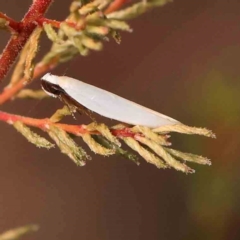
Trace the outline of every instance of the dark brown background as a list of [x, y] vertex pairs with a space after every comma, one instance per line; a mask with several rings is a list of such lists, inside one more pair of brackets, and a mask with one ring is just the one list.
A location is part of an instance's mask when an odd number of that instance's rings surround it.
[[[130, 34], [122, 34], [122, 42], [120, 46], [112, 42], [106, 44], [103, 52], [93, 53], [87, 58], [79, 57], [69, 63], [60, 66], [53, 73], [68, 75], [96, 85], [194, 126], [205, 126], [213, 130], [218, 136], [217, 140], [194, 136], [173, 136], [175, 148], [211, 157], [213, 163], [212, 167], [191, 165], [198, 171], [193, 175], [185, 175], [174, 170], [162, 171], [144, 162], [138, 167], [127, 160], [115, 157], [106, 158], [97, 156], [91, 153], [94, 159], [81, 169], [77, 167], [56, 149], [49, 151], [38, 149], [30, 144], [10, 126], [0, 122], [1, 161], [0, 170], [0, 231], [31, 223], [38, 223], [41, 227], [40, 232], [25, 239], [85, 239], [89, 240], [100, 239], [129, 239], [133, 240], [142, 239], [209, 239], [214, 240], [239, 239], [240, 209], [239, 173], [240, 165], [239, 153], [240, 87], [240, 1], [212, 0], [176, 0], [163, 8], [155, 10], [131, 22], [134, 32]], [[61, 105], [57, 100], [50, 99], [38, 102], [26, 100], [8, 103], [0, 109], [33, 117], [47, 117]], [[20, 21], [32, 0], [0, 0], [0, 10]], [[47, 16], [63, 20], [68, 12], [68, 1], [55, 0]], [[9, 37], [7, 33], [1, 32], [0, 47], [3, 48]], [[42, 43], [40, 55], [49, 49], [49, 41], [45, 38]], [[33, 87], [39, 87], [38, 80]], [[78, 122], [83, 122], [79, 117]]]

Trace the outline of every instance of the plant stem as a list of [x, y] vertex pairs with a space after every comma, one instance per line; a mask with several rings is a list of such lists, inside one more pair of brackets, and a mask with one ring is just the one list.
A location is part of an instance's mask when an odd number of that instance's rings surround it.
[[[20, 81], [15, 84], [14, 85], [7, 88], [0, 94], [0, 105], [4, 103], [8, 100], [13, 98], [16, 94], [28, 84], [31, 82], [27, 82], [27, 80], [23, 77]], [[33, 79], [35, 79], [56, 66], [56, 63], [54, 62], [48, 64], [44, 64], [41, 62], [37, 64], [34, 70]]]
[[[18, 121], [19, 121], [26, 125], [42, 129], [42, 130], [47, 131], [50, 125], [53, 126], [60, 128], [65, 131], [72, 134], [79, 136], [86, 133], [91, 134], [100, 134], [99, 132], [95, 131], [91, 131], [87, 130], [87, 126], [85, 125], [71, 125], [59, 123], [55, 123], [53, 122], [48, 118], [40, 119], [36, 119], [17, 115], [11, 114], [1, 111], [0, 112], [0, 121], [7, 122], [8, 124], [12, 124]], [[118, 137], [129, 137], [136, 138], [134, 137], [140, 134], [138, 134], [133, 132], [128, 128], [125, 128], [121, 129], [112, 129], [111, 132], [114, 135]]]
[[[30, 36], [37, 26], [37, 19], [41, 18], [45, 13], [50, 5], [53, 1], [54, 0], [34, 0], [28, 11], [24, 17], [18, 25], [19, 29], [17, 34], [12, 35], [7, 45], [4, 49], [2, 54], [0, 56], [0, 81], [3, 79], [8, 72], [11, 66], [15, 61], [22, 49], [26, 43]], [[7, 19], [10, 20], [10, 18]]]
[[9, 17], [1, 12], [0, 13], [0, 18], [4, 19], [8, 22], [7, 25], [9, 28], [10, 26], [10, 29], [16, 32], [19, 32], [20, 30], [20, 23], [15, 21], [15, 20]]
[[[19, 45], [19, 40], [15, 40], [14, 43], [18, 47], [19, 47], [17, 51], [14, 51], [14, 53], [10, 53], [11, 51], [11, 47], [12, 43], [7, 46], [4, 50], [2, 56], [0, 56], [0, 81], [5, 76], [9, 69], [11, 65], [15, 60], [21, 50], [24, 46]], [[38, 18], [35, 19], [35, 22], [41, 26], [44, 22], [46, 22], [51, 24], [58, 29], [61, 22], [45, 18], [43, 15], [47, 9], [47, 8], [54, 0], [36, 0], [33, 4], [34, 6], [38, 6], [40, 2], [44, 2], [44, 8], [40, 7], [37, 14]], [[20, 90], [26, 86], [26, 79], [22, 78], [19, 82], [10, 87], [5, 89], [1, 95], [0, 93], [0, 105], [13, 98], [15, 94], [17, 94]], [[56, 60], [54, 63], [44, 64], [40, 62], [36, 66], [34, 70], [33, 80], [40, 76], [51, 69], [55, 68], [58, 64]], [[118, 9], [129, 0], [116, 0], [105, 10], [109, 13], [117, 10]], [[31, 22], [30, 20], [33, 19], [33, 11], [34, 7], [31, 6], [28, 12], [22, 21]], [[66, 22], [71, 26], [76, 28], [76, 24], [71, 22]], [[31, 35], [26, 35], [24, 41], [24, 45], [27, 40]], [[36, 25], [34, 25], [34, 30], [35, 29]], [[4, 14], [2, 14], [6, 18]], [[26, 29], [26, 25], [24, 29]]]
[[128, 0], [114, 0], [105, 11], [105, 12], [103, 13], [108, 14], [117, 10], [123, 6], [121, 5], [123, 5], [128, 2], [130, 1]]
[[58, 21], [42, 17], [43, 18], [39, 18], [37, 21], [40, 26], [41, 26], [45, 23], [50, 24], [54, 27], [56, 28], [60, 28], [60, 24], [64, 22], [65, 23], [69, 25], [71, 27], [77, 29], [75, 30], [80, 30], [85, 26], [77, 26], [77, 24], [73, 22], [69, 21]]

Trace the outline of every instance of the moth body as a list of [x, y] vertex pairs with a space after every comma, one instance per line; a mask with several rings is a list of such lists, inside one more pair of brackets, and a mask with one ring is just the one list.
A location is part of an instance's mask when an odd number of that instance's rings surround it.
[[139, 125], [154, 128], [165, 125], [170, 125], [179, 124], [179, 122], [174, 119], [152, 110], [135, 103], [129, 100], [123, 98], [117, 95], [107, 91], [94, 86], [72, 78], [65, 76], [57, 76], [48, 73], [42, 77], [42, 87], [45, 92], [50, 95], [56, 97], [65, 96], [71, 99], [76, 103], [82, 105], [88, 109], [101, 115], [108, 118], [133, 125]]

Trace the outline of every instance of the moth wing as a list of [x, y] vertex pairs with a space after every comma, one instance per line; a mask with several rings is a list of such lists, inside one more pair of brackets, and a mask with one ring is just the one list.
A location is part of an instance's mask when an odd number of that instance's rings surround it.
[[171, 125], [179, 123], [178, 121], [169, 117], [159, 113], [135, 103], [105, 90], [99, 88], [75, 79], [68, 78], [68, 84], [64, 84], [64, 86], [61, 86], [66, 92], [71, 97], [78, 102], [84, 106], [92, 111], [97, 113], [105, 117], [129, 124], [146, 126], [152, 128], [153, 128], [165, 125]]

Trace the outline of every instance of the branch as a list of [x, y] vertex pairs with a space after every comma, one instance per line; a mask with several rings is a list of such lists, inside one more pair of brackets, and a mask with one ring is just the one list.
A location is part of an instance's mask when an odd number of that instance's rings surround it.
[[125, 4], [130, 1], [128, 0], [114, 0], [105, 11], [104, 13], [107, 14], [111, 13], [119, 9]]
[[[131, 31], [130, 27], [124, 20], [135, 17], [145, 12], [149, 9], [157, 6], [161, 6], [171, 0], [141, 1], [121, 11], [115, 12], [130, 0], [117, 0], [107, 1], [98, 8], [99, 1], [86, 1], [90, 3], [83, 6], [72, 4], [70, 14], [65, 21], [58, 21], [45, 18], [45, 13], [53, 0], [34, 0], [30, 8], [21, 21], [17, 22], [0, 12], [1, 28], [7, 29], [11, 31], [12, 35], [0, 58], [0, 82], [7, 73], [21, 51], [19, 62], [16, 67], [9, 85], [4, 90], [0, 97], [0, 104], [17, 96], [17, 93], [30, 83], [30, 78], [36, 79], [46, 72], [54, 68], [62, 62], [68, 61], [78, 54], [85, 56], [92, 50], [98, 51], [102, 49], [102, 43], [109, 35], [119, 42], [119, 38], [118, 31]], [[88, 125], [70, 125], [58, 122], [66, 115], [70, 112], [58, 111], [50, 118], [38, 119], [16, 115], [0, 111], [0, 120], [11, 125], [25, 137], [30, 142], [39, 147], [44, 147], [48, 149], [54, 145], [32, 131], [28, 126], [37, 128], [48, 133], [49, 135], [63, 153], [67, 155], [77, 164], [81, 166], [85, 164], [85, 160], [89, 158], [84, 149], [77, 145], [68, 133], [81, 137], [93, 152], [106, 156], [114, 154], [120, 154], [130, 159], [135, 161], [135, 156], [120, 148], [122, 141], [132, 149], [137, 152], [148, 162], [160, 168], [167, 168], [171, 167], [179, 171], [187, 173], [195, 172], [182, 161], [188, 161], [210, 165], [211, 162], [206, 158], [191, 154], [182, 152], [169, 148], [168, 135], [169, 132], [176, 132], [186, 134], [197, 134], [209, 137], [216, 137], [209, 129], [190, 127], [180, 123], [175, 125], [165, 126], [153, 129], [142, 126], [116, 125], [112, 127], [108, 127], [104, 124], [93, 123]], [[44, 30], [49, 38], [53, 43], [52, 47], [42, 60], [34, 67], [34, 59], [37, 52], [39, 41], [39, 37], [42, 30]], [[57, 33], [54, 28], [61, 29]], [[103, 14], [101, 10], [106, 8]]]
[[[18, 25], [22, 29], [19, 29], [19, 33], [15, 35], [11, 36], [11, 37], [1, 56], [0, 57], [0, 81], [3, 79], [8, 72], [11, 66], [15, 61], [22, 49], [26, 43], [30, 36], [37, 26], [37, 19], [41, 18], [45, 13], [50, 5], [53, 1], [54, 0], [35, 0], [22, 20]], [[10, 20], [10, 18], [7, 19]]]
[[[78, 39], [75, 37], [73, 42], [71, 39], [80, 30], [86, 27], [86, 31], [96, 37], [97, 36], [104, 39], [110, 28], [115, 41], [119, 41], [118, 37], [114, 36], [115, 31], [121, 30], [125, 31], [129, 31], [131, 30], [128, 24], [122, 21], [117, 21], [113, 19], [102, 19], [100, 15], [98, 18], [96, 14], [88, 15], [90, 25], [86, 26], [81, 16], [75, 17], [78, 12], [79, 8], [76, 8], [74, 13], [71, 13], [65, 21], [59, 21], [48, 19], [43, 16], [44, 12], [53, 0], [35, 0], [34, 4], [30, 8], [28, 12], [20, 23], [24, 28], [22, 33], [10, 39], [10, 42], [0, 57], [0, 80], [7, 72], [17, 56], [30, 36], [30, 31], [34, 30], [38, 26], [42, 27], [45, 23], [48, 28], [54, 27], [62, 29], [65, 35], [69, 37], [70, 41], [66, 41], [60, 44], [55, 44], [54, 39], [61, 40], [61, 36], [59, 36], [51, 28], [47, 33], [47, 27], [44, 29], [48, 36], [53, 41], [53, 45], [51, 49], [41, 62], [36, 65], [32, 80], [33, 80], [52, 69], [62, 62], [68, 61], [78, 53], [84, 56], [88, 54], [89, 50], [101, 50], [102, 44], [99, 38], [90, 38], [84, 34]], [[11, 99], [30, 82], [24, 77], [16, 83], [8, 86], [0, 96], [0, 105]], [[109, 13], [117, 10], [127, 2], [127, 0], [114, 0], [106, 10]], [[5, 18], [10, 19], [3, 14], [2, 14]], [[30, 25], [31, 29], [27, 29]], [[70, 42], [73, 45], [69, 45]]]
[[39, 18], [37, 21], [40, 26], [43, 26], [44, 23], [49, 24], [53, 27], [58, 28], [59, 30], [61, 23], [65, 23], [70, 27], [74, 28], [74, 29], [79, 31], [80, 30], [84, 28], [84, 25], [80, 26], [79, 26], [75, 23], [67, 20], [61, 21], [54, 20], [42, 17], [43, 18]]
[[[25, 137], [33, 144], [39, 147], [51, 148], [53, 145], [45, 139], [35, 134], [28, 128], [25, 125], [38, 128], [48, 133], [50, 137], [54, 140], [62, 152], [66, 154], [77, 164], [81, 166], [85, 165], [85, 160], [90, 158], [83, 149], [75, 144], [71, 137], [66, 134], [67, 133], [82, 137], [83, 141], [88, 145], [91, 150], [98, 154], [106, 156], [114, 154], [120, 154], [136, 162], [136, 156], [135, 156], [120, 148], [121, 144], [118, 139], [120, 139], [126, 143], [130, 148], [137, 152], [148, 162], [155, 165], [156, 167], [165, 169], [171, 167], [179, 171], [187, 173], [193, 173], [195, 171], [182, 162], [177, 160], [177, 158], [186, 161], [207, 165], [211, 165], [211, 161], [204, 157], [188, 153], [181, 152], [170, 148], [171, 143], [168, 142], [168, 136], [158, 128], [159, 129], [151, 129], [141, 126], [129, 127], [125, 125], [117, 125], [111, 128], [109, 128], [103, 124], [94, 123], [87, 125], [72, 125], [57, 123], [51, 118], [37, 119], [15, 115], [0, 111], [0, 120], [14, 126]], [[193, 128], [180, 124], [163, 129], [163, 131], [176, 131], [187, 134], [199, 134], [212, 137], [206, 129]], [[53, 116], [57, 114], [61, 118], [65, 113], [64, 109], [56, 112]]]
[[20, 23], [15, 21], [15, 20], [9, 17], [1, 12], [0, 13], [0, 18], [6, 20], [7, 24], [7, 27], [11, 28], [9, 29], [16, 31], [14, 32], [19, 32], [20, 30]]
[[[23, 46], [29, 38], [31, 33], [28, 31], [29, 34], [25, 34], [21, 44], [19, 44], [19, 39], [20, 35], [16, 38], [11, 37], [10, 42], [4, 51], [0, 59], [0, 80], [6, 74], [10, 67], [10, 66], [14, 61], [20, 51], [22, 50]], [[75, 23], [68, 20], [64, 21], [59, 21], [48, 19], [43, 16], [43, 8], [42, 7], [40, 12], [36, 13], [35, 22], [36, 23], [41, 26], [45, 23], [52, 25], [54, 27], [59, 28], [61, 23], [66, 23], [70, 27], [74, 28], [76, 30], [80, 30], [83, 26]], [[24, 77], [20, 81], [13, 85], [6, 88], [2, 94], [0, 94], [0, 105], [13, 98], [19, 91], [25, 87], [28, 83]], [[57, 66], [59, 62], [57, 59], [53, 59], [50, 63], [43, 63], [41, 62], [36, 65], [33, 76], [33, 80]], [[32, 24], [33, 18], [32, 12], [35, 7], [31, 7], [29, 11], [25, 16], [22, 22]], [[115, 1], [111, 4], [113, 4], [110, 10], [110, 5], [107, 11], [111, 12], [121, 7], [126, 1], [121, 1], [121, 5], [119, 1]], [[44, 2], [47, 0], [35, 0], [34, 6], [38, 5], [38, 3], [42, 1]], [[52, 0], [48, 0], [49, 6]], [[31, 25], [32, 28], [36, 27], [35, 23], [33, 26]], [[45, 6], [46, 8], [46, 3]], [[114, 5], [114, 10], [113, 8]]]
[[[96, 135], [101, 134], [96, 131], [89, 131], [86, 125], [71, 125], [59, 123], [55, 123], [50, 120], [49, 118], [39, 119], [31, 118], [17, 115], [11, 114], [1, 111], [0, 112], [0, 121], [6, 122], [11, 125], [19, 121], [26, 125], [34, 127], [41, 129], [45, 131], [49, 129], [49, 126], [57, 127], [69, 133], [73, 134], [77, 136], [80, 136], [84, 134], [92, 134]], [[112, 129], [111, 132], [114, 136], [121, 137], [129, 137], [134, 138], [137, 136], [141, 136], [141, 134], [134, 133], [134, 132], [127, 128], [123, 128], [121, 129]]]
[[[3, 91], [1, 95], [0, 93], [0, 105], [4, 103], [8, 100], [13, 98], [16, 94], [28, 84], [30, 83], [23, 77], [21, 80], [12, 86], [10, 86]], [[48, 64], [45, 64], [41, 63], [41, 62], [37, 64], [34, 70], [33, 79], [35, 79], [42, 75], [46, 72], [52, 69], [56, 66], [56, 61], [58, 60], [55, 60]]]

